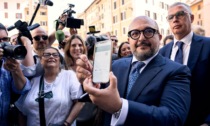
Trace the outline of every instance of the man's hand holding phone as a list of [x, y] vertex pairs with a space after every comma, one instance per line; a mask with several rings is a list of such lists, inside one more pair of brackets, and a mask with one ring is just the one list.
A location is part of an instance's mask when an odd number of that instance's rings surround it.
[[88, 59], [86, 55], [82, 54], [78, 60], [77, 58], [76, 65], [77, 63], [76, 73], [77, 77], [81, 84], [82, 84], [84, 80], [88, 77], [92, 76], [92, 71], [93, 67], [89, 60]]

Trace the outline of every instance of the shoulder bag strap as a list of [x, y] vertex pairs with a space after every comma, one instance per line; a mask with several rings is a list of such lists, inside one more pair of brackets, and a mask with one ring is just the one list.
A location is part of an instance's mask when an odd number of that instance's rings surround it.
[[39, 92], [39, 108], [40, 122], [40, 126], [46, 126], [45, 112], [44, 105], [44, 87], [43, 74], [40, 79]]

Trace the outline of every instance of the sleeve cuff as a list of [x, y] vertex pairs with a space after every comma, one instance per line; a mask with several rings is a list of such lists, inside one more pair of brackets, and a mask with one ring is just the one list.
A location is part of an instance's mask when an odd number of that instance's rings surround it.
[[116, 116], [113, 114], [112, 113], [111, 126], [122, 125], [123, 125], [127, 117], [128, 111], [128, 101], [125, 99], [121, 98], [122, 102], [122, 107], [120, 113], [120, 114], [117, 119]]
[[21, 95], [26, 93], [31, 89], [31, 85], [29, 80], [26, 78], [26, 81], [25, 85], [22, 90], [17, 90], [15, 87], [14, 82], [13, 80], [12, 88], [15, 93], [20, 94], [21, 94]]

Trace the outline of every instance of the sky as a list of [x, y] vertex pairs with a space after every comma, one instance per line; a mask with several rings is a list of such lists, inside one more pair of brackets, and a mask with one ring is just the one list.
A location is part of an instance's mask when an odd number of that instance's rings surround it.
[[80, 13], [84, 11], [94, 0], [50, 0], [54, 3], [53, 7], [54, 7], [62, 5], [63, 7], [63, 5], [67, 8], [62, 8], [64, 9], [68, 9], [68, 4], [74, 4], [75, 6], [76, 7], [72, 8], [75, 12], [76, 10], [76, 13]]

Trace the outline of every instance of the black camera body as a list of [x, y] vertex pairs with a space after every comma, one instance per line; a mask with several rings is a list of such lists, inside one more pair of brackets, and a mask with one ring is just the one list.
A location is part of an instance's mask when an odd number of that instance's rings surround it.
[[66, 25], [65, 26], [69, 28], [80, 28], [82, 24], [83, 26], [84, 24], [84, 20], [82, 19], [76, 19], [71, 15], [75, 13], [77, 13], [73, 10], [71, 9], [75, 6], [73, 4], [69, 4], [69, 9], [65, 10], [64, 10], [63, 14], [67, 13], [68, 16], [66, 20]]
[[20, 60], [24, 59], [27, 53], [27, 51], [25, 47], [26, 46], [18, 45], [12, 45], [8, 42], [3, 42], [1, 43], [0, 44], [0, 48], [2, 48], [4, 50], [3, 55], [3, 57], [8, 58], [13, 58], [19, 60]]

